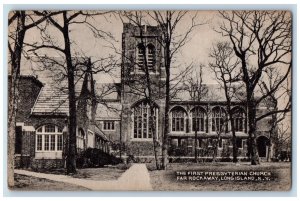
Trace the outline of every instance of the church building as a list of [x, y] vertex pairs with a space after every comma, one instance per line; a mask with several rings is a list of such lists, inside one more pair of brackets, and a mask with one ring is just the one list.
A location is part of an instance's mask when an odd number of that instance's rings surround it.
[[[124, 160], [131, 156], [137, 162], [150, 162], [154, 159], [153, 136], [158, 140], [157, 146], [161, 146], [162, 138], [165, 122], [164, 114], [165, 100], [165, 81], [166, 77], [163, 56], [163, 48], [160, 42], [162, 34], [159, 26], [143, 26], [143, 35], [140, 34], [140, 27], [124, 22], [122, 37], [122, 52], [121, 83], [100, 83], [95, 80], [92, 74], [87, 73], [83, 79], [76, 85], [77, 105], [77, 154], [89, 148], [100, 149], [109, 154], [120, 156]], [[32, 76], [21, 76], [19, 105], [16, 128], [16, 166], [39, 167], [64, 167], [67, 146], [66, 141], [68, 133], [67, 120], [69, 113], [67, 94], [57, 90], [45, 80]], [[220, 160], [232, 158], [232, 142], [231, 125], [228, 121], [224, 91], [216, 84], [203, 84], [207, 91], [200, 100], [195, 100], [187, 90], [181, 90], [176, 94], [172, 95], [170, 103], [169, 117], [168, 150], [170, 162], [182, 158], [186, 159], [193, 158], [196, 153], [199, 159], [208, 159], [215, 157]], [[234, 126], [236, 130], [238, 153], [238, 159], [247, 159], [247, 123], [245, 103], [239, 100], [234, 100], [232, 109], [234, 113]], [[257, 134], [257, 140], [259, 156], [263, 158], [267, 157], [270, 125], [269, 118], [258, 123]], [[151, 85], [151, 107], [147, 99], [146, 77], [144, 70], [145, 58], [147, 63]], [[256, 109], [258, 114], [264, 113], [267, 108], [263, 105]], [[91, 98], [101, 96], [101, 101]]]

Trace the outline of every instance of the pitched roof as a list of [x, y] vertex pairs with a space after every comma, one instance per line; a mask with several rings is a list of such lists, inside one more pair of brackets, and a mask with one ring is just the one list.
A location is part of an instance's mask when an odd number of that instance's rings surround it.
[[[64, 80], [60, 82], [54, 79], [53, 72], [47, 71], [43, 71], [43, 75], [38, 79], [44, 84], [44, 86], [41, 90], [37, 99], [32, 109], [32, 114], [42, 115], [49, 114], [64, 115], [68, 115], [69, 113], [68, 98], [68, 91], [67, 82], [68, 81]], [[80, 94], [80, 93], [82, 86], [83, 80], [81, 79], [77, 79], [75, 85], [75, 94], [77, 98]]]
[[34, 114], [44, 114], [48, 113], [57, 114], [68, 114], [69, 112], [68, 102], [68, 98], [67, 94], [61, 91], [57, 90], [49, 85], [46, 84], [41, 90], [39, 95], [34, 106], [33, 105], [32, 112]]
[[97, 106], [96, 116], [96, 120], [118, 120], [120, 119], [121, 111], [122, 108], [120, 100], [121, 96], [121, 90], [120, 83], [95, 83], [95, 92], [99, 102]]
[[119, 120], [120, 118], [122, 107], [121, 103], [117, 101], [115, 102], [106, 102], [98, 103], [96, 113], [96, 120]]
[[98, 99], [103, 100], [110, 100], [114, 101], [116, 100], [120, 100], [121, 94], [121, 88], [120, 83], [97, 83], [96, 81], [95, 86], [95, 92]]
[[95, 134], [99, 136], [103, 139], [107, 141], [109, 141], [109, 140], [105, 134], [100, 130], [102, 129], [99, 129], [98, 125], [94, 124], [90, 125], [88, 127], [89, 131], [90, 130], [95, 133]]
[[[222, 102], [226, 101], [226, 98], [224, 90], [219, 84], [203, 84], [202, 87], [202, 91], [200, 101], [207, 102], [205, 101], [214, 102]], [[190, 89], [186, 86], [180, 86], [182, 87], [178, 87], [176, 94], [172, 97], [171, 101], [174, 102], [193, 102], [198, 100], [194, 98], [193, 98], [191, 94], [192, 94]], [[240, 101], [244, 99], [245, 97], [241, 86], [237, 86], [236, 89], [237, 92], [235, 97], [232, 98], [232, 101]]]

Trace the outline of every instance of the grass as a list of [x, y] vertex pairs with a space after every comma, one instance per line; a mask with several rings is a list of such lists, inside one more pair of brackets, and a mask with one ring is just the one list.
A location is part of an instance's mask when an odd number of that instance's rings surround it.
[[27, 176], [23, 175], [15, 174], [14, 179], [15, 177], [15, 187], [11, 190], [24, 191], [85, 191], [89, 190], [89, 189], [79, 186], [65, 183], [61, 182], [58, 182], [45, 179]]
[[[188, 163], [182, 164], [170, 163], [166, 171], [161, 171], [153, 170], [151, 166], [149, 166], [149, 170], [151, 181], [152, 186], [154, 190], [161, 191], [165, 190], [192, 191], [286, 191], [290, 189], [291, 185], [291, 172], [290, 163], [263, 163], [257, 166], [252, 166], [247, 163], [242, 163], [238, 165], [235, 165], [231, 163]], [[270, 171], [274, 176], [271, 181], [178, 181], [176, 178], [176, 171], [202, 171], [206, 172], [219, 171], [227, 171], [231, 172], [236, 171], [254, 171], [259, 172], [266, 171]]]
[[[26, 191], [85, 191], [90, 189], [79, 186], [61, 182], [58, 182], [46, 179], [16, 174], [15, 175], [15, 187], [11, 190]], [[119, 164], [119, 165], [100, 168], [90, 168], [78, 169], [76, 174], [71, 177], [89, 180], [105, 181], [110, 180], [115, 180], [119, 178], [131, 165]], [[40, 172], [51, 174], [64, 175], [66, 170], [60, 169], [54, 170], [40, 170]]]
[[[116, 165], [112, 165], [103, 167], [93, 168], [85, 168], [77, 169], [77, 173], [73, 175], [69, 175], [75, 178], [79, 178], [84, 179], [102, 181], [111, 180], [115, 180], [119, 178], [123, 172], [124, 173], [131, 165], [129, 164], [120, 164]], [[33, 170], [36, 172], [44, 173], [48, 174], [65, 175], [66, 175], [66, 170], [64, 169], [40, 169], [38, 170]]]
[[111, 180], [116, 180], [131, 166], [123, 164], [120, 164], [116, 166], [112, 166], [101, 168], [90, 168], [78, 169], [77, 174], [73, 175], [74, 178], [80, 178], [90, 180], [104, 181]]

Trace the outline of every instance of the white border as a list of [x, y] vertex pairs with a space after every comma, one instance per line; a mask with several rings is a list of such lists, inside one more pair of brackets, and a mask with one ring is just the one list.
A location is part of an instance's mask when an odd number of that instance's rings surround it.
[[[84, 0], [85, 5], [76, 5], [84, 2], [80, 1], [72, 1], [73, 5], [66, 5], [61, 4], [67, 3], [60, 0], [46, 0], [42, 1], [38, 0], [29, 0], [25, 1], [17, 0], [3, 0], [1, 5], [8, 4], [15, 4], [20, 3], [24, 5], [17, 5], [9, 7], [28, 8], [44, 8], [51, 9], [55, 8], [66, 9], [66, 8], [73, 9], [85, 9], [89, 8], [98, 9], [104, 8], [113, 9], [124, 9], [125, 6], [128, 9], [146, 8], [149, 9], [159, 8], [164, 9], [168, 8], [187, 9], [201, 9], [201, 5], [205, 9], [211, 8], [215, 10], [218, 9], [233, 9], [242, 7], [252, 9], [281, 9], [292, 8], [296, 16], [297, 4], [298, 4], [297, 0], [274, 1], [258, 0], [252, 0], [251, 3], [256, 5], [247, 5], [249, 2], [237, 0], [227, 0], [225, 5], [225, 1], [217, 0], [209, 0], [210, 6], [204, 4], [200, 5], [185, 5], [199, 3], [197, 0], [186, 0], [184, 1], [174, 0], [170, 2], [174, 5], [152, 5], [155, 4], [160, 4], [169, 3], [170, 1], [164, 0], [144, 0], [143, 3], [148, 3], [148, 6], [142, 5], [140, 0], [129, 0], [125, 2], [128, 4], [136, 4], [134, 5], [124, 5], [125, 1], [119, 0], [101, 1], [101, 3], [105, 3], [110, 5], [86, 5], [89, 4], [97, 4], [100, 2], [96, 0]], [[49, 192], [41, 192], [43, 193], [31, 192], [15, 193], [7, 192], [6, 185], [6, 173], [3, 172], [3, 167], [6, 166], [6, 158], [4, 152], [6, 151], [4, 142], [5, 142], [7, 119], [7, 78], [3, 77], [3, 83], [0, 87], [3, 93], [0, 105], [0, 111], [4, 112], [2, 114], [0, 124], [3, 129], [3, 138], [0, 138], [4, 148], [0, 150], [0, 155], [4, 156], [4, 159], [1, 164], [1, 174], [4, 182], [0, 182], [1, 195], [5, 190], [5, 196], [77, 196], [71, 200], [82, 200], [81, 196], [89, 196], [90, 200], [99, 200], [99, 198], [90, 196], [106, 196], [110, 197], [114, 196], [121, 197], [127, 196], [121, 199], [123, 200], [140, 200], [139, 196], [176, 196], [176, 198], [172, 198], [172, 201], [182, 201], [182, 196], [189, 196], [189, 201], [200, 199], [192, 196], [211, 196], [205, 199], [214, 200], [215, 197], [226, 196], [221, 200], [240, 200], [239, 196], [243, 196], [243, 200], [250, 200], [257, 199], [250, 196], [264, 196], [258, 200], [264, 199], [263, 197], [269, 196], [273, 197], [272, 200], [281, 200], [284, 195], [277, 192], [263, 193], [248, 193], [240, 194], [243, 192], [213, 192], [209, 193], [205, 192], [191, 192], [185, 193], [175, 192], [150, 193], [134, 192], [130, 193], [126, 192], [120, 193], [105, 193], [89, 192], [89, 194], [78, 192], [65, 193]], [[300, 89], [294, 90], [298, 84], [296, 77], [299, 77], [295, 66], [294, 65], [293, 74], [293, 126], [293, 135], [297, 135], [297, 129], [298, 119], [295, 118], [297, 114], [296, 97]], [[6, 51], [6, 35], [7, 28], [5, 28], [8, 22], [4, 22], [3, 10], [7, 10], [7, 6], [5, 9], [2, 5], [0, 9], [2, 16], [2, 25], [1, 40], [1, 44], [2, 50]], [[300, 153], [295, 140], [292, 145], [298, 150], [293, 150], [295, 155]], [[4, 76], [8, 73], [6, 68], [0, 68], [0, 74]], [[296, 169], [297, 165], [296, 157], [293, 157], [293, 167]], [[21, 200], [40, 200], [40, 198], [32, 198], [26, 197]], [[2, 54], [3, 58], [3, 66], [6, 67], [6, 55]], [[295, 37], [293, 42], [294, 48], [294, 52], [298, 43]], [[154, 199], [150, 197], [143, 197], [142, 199], [146, 201]], [[287, 200], [297, 200], [296, 197], [284, 198]], [[293, 8], [291, 5], [279, 5], [284, 3], [285, 4], [295, 4]], [[299, 181], [299, 175], [293, 175], [294, 179], [298, 178]], [[54, 200], [50, 197], [44, 197], [43, 199]], [[298, 14], [296, 19], [299, 26], [299, 15]], [[294, 27], [299, 31], [299, 27], [295, 23]], [[276, 5], [260, 5], [270, 3], [275, 4]], [[293, 57], [295, 58], [299, 58], [299, 53]], [[48, 3], [54, 3], [58, 5], [51, 5]], [[135, 196], [135, 198], [129, 198], [128, 196]], [[299, 137], [293, 139], [293, 140], [298, 139], [299, 145]], [[39, 5], [28, 5], [30, 4], [41, 4]], [[239, 6], [231, 4], [240, 4]], [[297, 196], [295, 194], [290, 196]], [[12, 200], [18, 199], [16, 197]], [[117, 4], [123, 4], [121, 6]], [[166, 200], [166, 198], [161, 199]]]

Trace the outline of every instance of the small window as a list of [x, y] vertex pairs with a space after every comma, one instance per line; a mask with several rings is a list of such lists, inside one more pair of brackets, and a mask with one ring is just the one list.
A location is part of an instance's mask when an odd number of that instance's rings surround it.
[[243, 148], [246, 147], [247, 147], [247, 140], [245, 138], [243, 141], [242, 139], [242, 144]]
[[208, 141], [208, 147], [212, 147], [213, 145], [213, 139], [209, 138]]
[[242, 139], [236, 139], [236, 143], [237, 147], [238, 148], [242, 149], [243, 147]]
[[21, 126], [17, 126], [16, 128], [15, 145], [15, 154], [21, 154], [22, 150], [22, 128]]
[[188, 147], [193, 147], [195, 143], [195, 140], [192, 138], [188, 138]]
[[103, 130], [115, 130], [115, 125], [114, 121], [104, 121]]
[[220, 139], [218, 142], [219, 148], [223, 148], [223, 139]]

